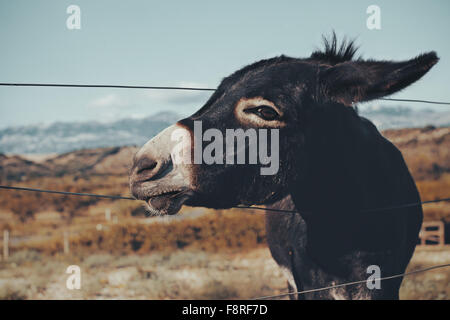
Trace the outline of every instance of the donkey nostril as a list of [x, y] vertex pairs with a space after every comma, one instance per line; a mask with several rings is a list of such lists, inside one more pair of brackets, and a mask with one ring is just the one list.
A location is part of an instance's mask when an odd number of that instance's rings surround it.
[[148, 180], [154, 177], [160, 169], [159, 167], [158, 169], [158, 161], [148, 158], [143, 158], [136, 161], [135, 166], [135, 170], [137, 178], [140, 181]]
[[137, 173], [138, 175], [148, 173], [152, 171], [152, 170], [156, 168], [157, 164], [157, 162], [153, 162], [149, 164], [148, 164], [145, 166], [138, 169]]

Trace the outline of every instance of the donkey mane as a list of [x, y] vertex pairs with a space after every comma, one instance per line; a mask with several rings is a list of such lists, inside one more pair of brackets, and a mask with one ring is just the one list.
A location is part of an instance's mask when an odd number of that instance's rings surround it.
[[317, 50], [312, 53], [310, 57], [311, 60], [317, 60], [325, 62], [334, 65], [344, 62], [353, 60], [354, 56], [359, 48], [355, 44], [355, 39], [351, 40], [343, 39], [340, 45], [338, 45], [338, 39], [334, 31], [328, 39], [326, 36], [322, 36], [324, 46], [323, 51]]
[[[355, 44], [355, 39], [351, 40], [347, 40], [347, 38], [343, 38], [339, 46], [336, 33], [334, 32], [328, 37], [323, 34], [323, 50], [317, 50], [312, 53], [310, 57], [303, 60], [312, 60], [324, 62], [333, 65], [343, 62], [353, 60], [358, 48]], [[282, 63], [302, 60], [303, 59], [291, 57], [285, 55], [282, 55], [267, 59], [264, 59], [248, 65], [235, 72], [229, 76], [223, 79], [222, 85], [225, 89], [228, 84], [232, 83], [250, 71]], [[359, 58], [355, 60], [360, 60]]]

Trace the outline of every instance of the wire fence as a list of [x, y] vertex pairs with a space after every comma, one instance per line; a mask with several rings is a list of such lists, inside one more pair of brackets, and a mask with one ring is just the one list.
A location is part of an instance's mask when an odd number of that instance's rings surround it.
[[[128, 89], [176, 90], [189, 91], [215, 91], [215, 88], [190, 87], [174, 86], [144, 86], [122, 85], [98, 84], [72, 84], [50, 83], [10, 83], [2, 82], [0, 86], [42, 87], [62, 87], [85, 88], [105, 88]], [[132, 197], [116, 195], [105, 195], [89, 193], [82, 193], [52, 190], [47, 190], [34, 188], [0, 185], [0, 189], [33, 192], [56, 194], [64, 195], [93, 197], [116, 200], [138, 200]], [[279, 298], [294, 295], [300, 295], [360, 284], [367, 283], [367, 279], [363, 280], [350, 282], [319, 288], [301, 291], [284, 293], [276, 295], [264, 296], [255, 298], [252, 300], [259, 300]], [[448, 198], [436, 199], [377, 208], [361, 209], [360, 212], [375, 212], [388, 211], [405, 208], [419, 206], [426, 204], [450, 201], [450, 197]], [[383, 281], [429, 271], [436, 269], [450, 267], [450, 264], [443, 264], [408, 272], [380, 278], [372, 279], [370, 281]], [[378, 100], [402, 102], [421, 103], [441, 105], [450, 105], [450, 102], [436, 101], [416, 99], [405, 99], [381, 98]], [[257, 210], [269, 211], [287, 213], [298, 213], [298, 211], [262, 207], [248, 206], [234, 206], [233, 208]]]
[[[258, 300], [277, 299], [295, 295], [297, 296], [329, 290], [361, 284], [366, 284], [370, 281], [385, 281], [397, 278], [404, 277], [437, 269], [446, 268], [450, 267], [450, 264], [442, 264], [403, 273], [379, 278], [374, 278], [355, 281], [338, 284], [324, 287], [300, 291], [288, 292], [274, 295], [262, 296], [251, 299], [252, 300]], [[34, 192], [46, 193], [64, 195], [87, 197], [92, 197], [115, 200], [138, 200], [132, 197], [113, 195], [108, 195], [88, 193], [82, 193], [39, 189], [35, 188], [8, 186], [0, 185], [0, 189], [7, 190]], [[450, 201], [450, 198], [441, 198], [443, 199], [438, 199], [387, 207], [362, 210], [362, 212], [372, 212], [385, 211], [409, 207], [418, 206], [424, 204], [443, 202]], [[297, 213], [298, 211], [287, 210], [248, 206], [236, 206], [232, 208], [247, 209], [252, 209], [268, 211], [272, 211], [286, 213]], [[68, 233], [64, 231], [64, 253], [69, 254], [69, 246]], [[7, 235], [2, 243], [7, 247], [3, 249], [4, 253], [3, 254], [5, 259], [7, 259], [8, 253], [8, 246]]]
[[[104, 88], [127, 89], [141, 89], [164, 90], [171, 90], [194, 91], [215, 91], [217, 88], [195, 87], [173, 86], [148, 86], [126, 85], [97, 84], [73, 84], [51, 83], [13, 83], [1, 82], [0, 86], [11, 86], [15, 87], [19, 86], [24, 87], [61, 87], [84, 88]], [[404, 99], [384, 98], [380, 98], [377, 100], [404, 102], [421, 103], [441, 105], [450, 105], [450, 102], [438, 101], [415, 99]]]
[[311, 293], [319, 292], [332, 289], [355, 285], [359, 284], [368, 283], [368, 281], [384, 281], [411, 275], [425, 272], [437, 269], [450, 267], [450, 264], [443, 264], [441, 265], [437, 265], [409, 272], [379, 278], [375, 278], [368, 280], [362, 280], [344, 283], [320, 288], [312, 289], [301, 291], [284, 293], [276, 295], [264, 296], [255, 298], [252, 300], [263, 300], [268, 299], [279, 298], [288, 296], [293, 295], [301, 295]]
[[217, 89], [209, 88], [182, 87], [180, 86], [144, 86], [122, 85], [96, 84], [69, 84], [47, 83], [0, 83], [0, 86], [14, 86], [37, 87], [63, 87], [86, 88], [105, 88], [128, 89], [142, 89], [165, 90], [174, 90], [197, 91], [214, 91]]
[[[0, 189], [22, 191], [57, 194], [76, 196], [84, 196], [117, 200], [138, 200], [137, 198], [131, 197], [115, 195], [105, 195], [89, 193], [82, 193], [62, 191], [52, 190], [47, 190], [34, 188], [10, 186], [0, 185]], [[359, 211], [365, 213], [372, 212], [388, 211], [392, 210], [420, 206], [426, 204], [442, 202], [446, 202], [450, 201], [450, 197], [444, 198], [425, 201], [418, 202], [414, 202], [405, 204], [383, 207], [366, 209], [362, 209]], [[277, 212], [288, 213], [299, 213], [299, 211], [291, 210], [287, 210], [271, 208], [250, 206], [244, 206], [233, 206], [232, 208], [260, 210]]]

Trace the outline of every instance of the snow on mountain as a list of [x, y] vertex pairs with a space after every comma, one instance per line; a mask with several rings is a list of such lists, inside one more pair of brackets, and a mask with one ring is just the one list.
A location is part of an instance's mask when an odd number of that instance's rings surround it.
[[25, 154], [29, 154], [62, 153], [80, 149], [130, 145], [142, 145], [149, 139], [168, 126], [174, 123], [182, 117], [174, 113], [164, 112], [149, 117], [138, 119], [123, 119], [113, 122], [106, 123], [93, 121], [89, 122], [57, 122], [50, 125], [33, 125], [17, 127], [12, 127], [0, 130], [0, 153]]
[[430, 125], [438, 127], [450, 126], [450, 109], [441, 111], [437, 111], [430, 109], [414, 109], [402, 106], [386, 106], [372, 105], [359, 109], [359, 114], [364, 117], [372, 121], [376, 125], [379, 130], [407, 128], [422, 127]]
[[[129, 118], [111, 122], [58, 122], [48, 125], [33, 125], [18, 127], [12, 127], [0, 130], [0, 153], [17, 154], [35, 154], [62, 153], [80, 149], [132, 145], [142, 145], [152, 137], [168, 126], [179, 120], [181, 116], [172, 112], [162, 112], [145, 118]], [[369, 119], [381, 130], [399, 128], [423, 127], [429, 125], [440, 127], [450, 126], [450, 110], [436, 111], [429, 109], [416, 109], [400, 106], [382, 106], [372, 105], [359, 108], [359, 114]]]

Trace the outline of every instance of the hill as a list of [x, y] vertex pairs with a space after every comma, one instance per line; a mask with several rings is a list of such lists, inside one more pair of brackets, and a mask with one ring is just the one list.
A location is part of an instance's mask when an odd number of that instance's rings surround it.
[[[30, 180], [41, 177], [60, 177], [66, 175], [73, 175], [77, 177], [88, 176], [105, 176], [103, 175], [122, 177], [126, 179], [132, 158], [138, 147], [132, 146], [125, 146], [121, 147], [115, 147], [88, 149], [84, 149], [47, 157], [40, 161], [32, 161], [29, 156], [9, 155], [0, 154], [0, 181], [6, 182]], [[413, 175], [416, 180], [433, 180], [438, 179], [443, 175], [450, 172], [450, 127], [438, 128], [430, 126], [423, 128], [414, 128], [382, 131], [383, 135], [397, 146], [402, 152]]]

